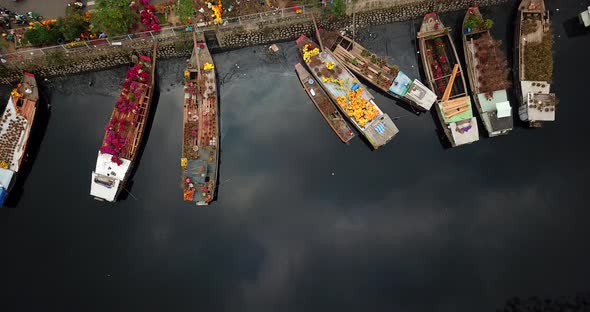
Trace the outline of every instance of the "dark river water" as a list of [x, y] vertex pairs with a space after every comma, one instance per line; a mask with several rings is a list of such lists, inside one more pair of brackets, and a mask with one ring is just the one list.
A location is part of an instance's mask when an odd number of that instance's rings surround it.
[[[589, 210], [585, 195], [589, 175], [587, 106], [590, 36], [574, 34], [573, 18], [588, 5], [587, 1], [554, 1], [551, 5], [556, 45], [555, 91], [560, 99], [557, 121], [541, 129], [524, 129], [520, 123], [509, 136], [483, 140], [457, 149], [443, 149], [435, 121], [429, 113], [418, 116], [375, 91], [377, 104], [396, 119], [400, 134], [386, 146], [374, 152], [358, 137], [346, 147], [331, 131], [299, 84], [292, 65], [301, 60], [293, 42], [280, 43], [280, 55], [265, 56], [265, 46], [247, 48], [214, 55], [221, 86], [221, 163], [218, 201], [208, 207], [197, 207], [182, 201], [180, 163], [184, 59], [166, 60], [158, 63], [159, 97], [140, 161], [125, 199], [113, 204], [94, 201], [89, 195], [90, 177], [104, 130], [126, 68], [53, 79], [45, 83], [52, 111], [38, 132], [39, 152], [32, 151], [31, 169], [12, 208], [0, 209], [0, 311], [495, 311], [513, 297], [556, 298], [590, 290]], [[360, 42], [398, 64], [412, 77], [419, 75], [412, 22], [368, 28], [359, 34]], [[482, 10], [496, 21], [494, 34], [511, 48], [513, 11], [508, 5]], [[445, 24], [456, 29], [462, 13], [444, 15]]]

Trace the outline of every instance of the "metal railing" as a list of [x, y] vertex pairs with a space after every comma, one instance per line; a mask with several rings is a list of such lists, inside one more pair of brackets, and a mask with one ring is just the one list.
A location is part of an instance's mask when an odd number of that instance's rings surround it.
[[[160, 40], [168, 38], [176, 38], [181, 32], [186, 32], [188, 25], [176, 26], [165, 27], [157, 31], [149, 31], [123, 35], [99, 39], [74, 41], [66, 44], [57, 45], [48, 47], [24, 49], [16, 52], [5, 54], [0, 54], [0, 61], [5, 64], [7, 63], [22, 62], [42, 57], [51, 53], [66, 53], [80, 52], [80, 50], [102, 49], [110, 47], [129, 45], [138, 40]], [[318, 5], [307, 5], [280, 9], [253, 14], [229, 18], [225, 19], [223, 23], [219, 25], [211, 25], [200, 23], [193, 25], [197, 31], [213, 31], [237, 27], [248, 24], [254, 24], [266, 21], [279, 21], [286, 18], [305, 17]]]

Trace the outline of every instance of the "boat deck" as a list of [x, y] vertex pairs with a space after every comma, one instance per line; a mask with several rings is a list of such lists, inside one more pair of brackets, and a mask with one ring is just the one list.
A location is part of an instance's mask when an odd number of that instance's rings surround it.
[[493, 39], [488, 29], [478, 26], [470, 28], [467, 21], [474, 18], [483, 22], [485, 20], [481, 14], [478, 7], [469, 7], [463, 22], [463, 45], [469, 81], [474, 95], [475, 104], [480, 114], [482, 121], [489, 136], [494, 136], [507, 133], [513, 128], [512, 108], [508, 99], [505, 88], [509, 87], [507, 62], [504, 54], [500, 49], [500, 43]]
[[393, 65], [378, 57], [356, 42], [349, 38], [333, 32], [321, 31], [322, 40], [334, 55], [356, 74], [359, 75], [378, 88], [387, 93], [391, 94], [396, 97], [404, 99], [418, 108], [424, 110], [429, 110], [436, 99], [436, 95], [417, 80], [412, 81], [406, 74], [401, 71], [397, 65]]
[[[345, 67], [328, 51], [323, 51], [317, 55], [312, 56], [307, 60], [304, 51], [309, 46], [308, 52], [320, 47], [305, 36], [301, 36], [296, 42], [300, 53], [303, 57], [312, 74], [322, 86], [329, 96], [338, 104], [338, 108], [348, 117], [350, 122], [360, 131], [364, 134], [373, 148], [378, 148], [391, 140], [399, 131], [389, 116], [383, 113], [377, 105], [373, 102], [373, 97], [361, 83], [357, 81], [356, 77]], [[328, 68], [328, 64], [333, 65], [332, 69]]]
[[[479, 139], [477, 122], [473, 115], [471, 99], [468, 93], [464, 75], [452, 39], [449, 34], [450, 30], [443, 25], [436, 13], [430, 13], [425, 15], [420, 31], [417, 35], [424, 69], [431, 89], [437, 94], [438, 100], [436, 107], [436, 111], [446, 136], [453, 147], [474, 142]], [[455, 63], [459, 66], [453, 83], [450, 87], [450, 93], [447, 101], [442, 101], [454, 71]]]
[[345, 143], [349, 142], [355, 135], [349, 127], [345, 119], [341, 115], [339, 110], [319, 84], [307, 70], [299, 63], [294, 66], [301, 82], [306, 92], [314, 104], [320, 112], [326, 121], [338, 137]]
[[218, 107], [216, 76], [212, 59], [204, 38], [203, 34], [193, 33], [195, 45], [189, 63], [185, 72], [186, 83], [183, 110], [183, 145], [182, 156], [184, 200], [193, 201], [200, 205], [206, 205], [213, 200], [216, 192], [217, 183], [219, 150], [218, 146], [219, 130], [218, 120], [219, 116]]
[[0, 167], [17, 172], [21, 164], [27, 147], [30, 134], [36, 111], [38, 99], [38, 90], [34, 74], [25, 73], [21, 82], [15, 90], [17, 94], [11, 95], [7, 105], [0, 121]]
[[115, 201], [128, 179], [137, 156], [145, 128], [154, 89], [157, 44], [153, 46], [152, 58], [144, 55], [139, 56], [139, 62], [133, 65], [127, 72], [125, 81], [121, 84], [121, 91], [105, 130], [105, 134], [97, 158], [95, 169], [92, 173], [90, 195], [99, 200]]

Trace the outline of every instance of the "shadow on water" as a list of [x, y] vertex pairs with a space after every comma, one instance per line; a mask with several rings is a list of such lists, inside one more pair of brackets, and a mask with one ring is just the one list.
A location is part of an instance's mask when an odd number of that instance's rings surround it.
[[23, 163], [16, 177], [15, 183], [6, 200], [5, 207], [9, 208], [13, 208], [17, 207], [19, 202], [23, 195], [24, 189], [24, 185], [31, 171], [47, 129], [49, 122], [51, 113], [50, 108], [49, 94], [46, 92], [47, 88], [43, 88], [38, 80], [37, 84], [39, 89], [40, 98], [37, 107], [37, 111], [34, 123], [31, 130], [31, 134]]
[[160, 84], [159, 84], [157, 72], [157, 68], [156, 68], [154, 80], [154, 90], [151, 101], [152, 100], [145, 127], [142, 140], [139, 147], [136, 158], [135, 162], [131, 170], [129, 178], [123, 190], [118, 197], [117, 201], [122, 201], [126, 200], [130, 194], [132, 198], [137, 200], [132, 192], [134, 182], [133, 178], [138, 167], [140, 166], [143, 153], [145, 149], [147, 142], [149, 142], [149, 138], [155, 115], [157, 111], [160, 93], [159, 88]]
[[570, 38], [582, 36], [586, 36], [590, 35], [590, 28], [584, 26], [580, 21], [578, 16], [570, 18], [563, 23], [562, 24], [564, 28], [567, 38]]

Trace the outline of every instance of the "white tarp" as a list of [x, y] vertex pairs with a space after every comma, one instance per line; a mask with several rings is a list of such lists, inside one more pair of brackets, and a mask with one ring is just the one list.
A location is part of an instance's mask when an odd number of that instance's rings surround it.
[[509, 102], [507, 101], [503, 101], [505, 102], [500, 102], [496, 103], [497, 117], [500, 118], [506, 117], [510, 117], [512, 112], [512, 107], [511, 107]]

